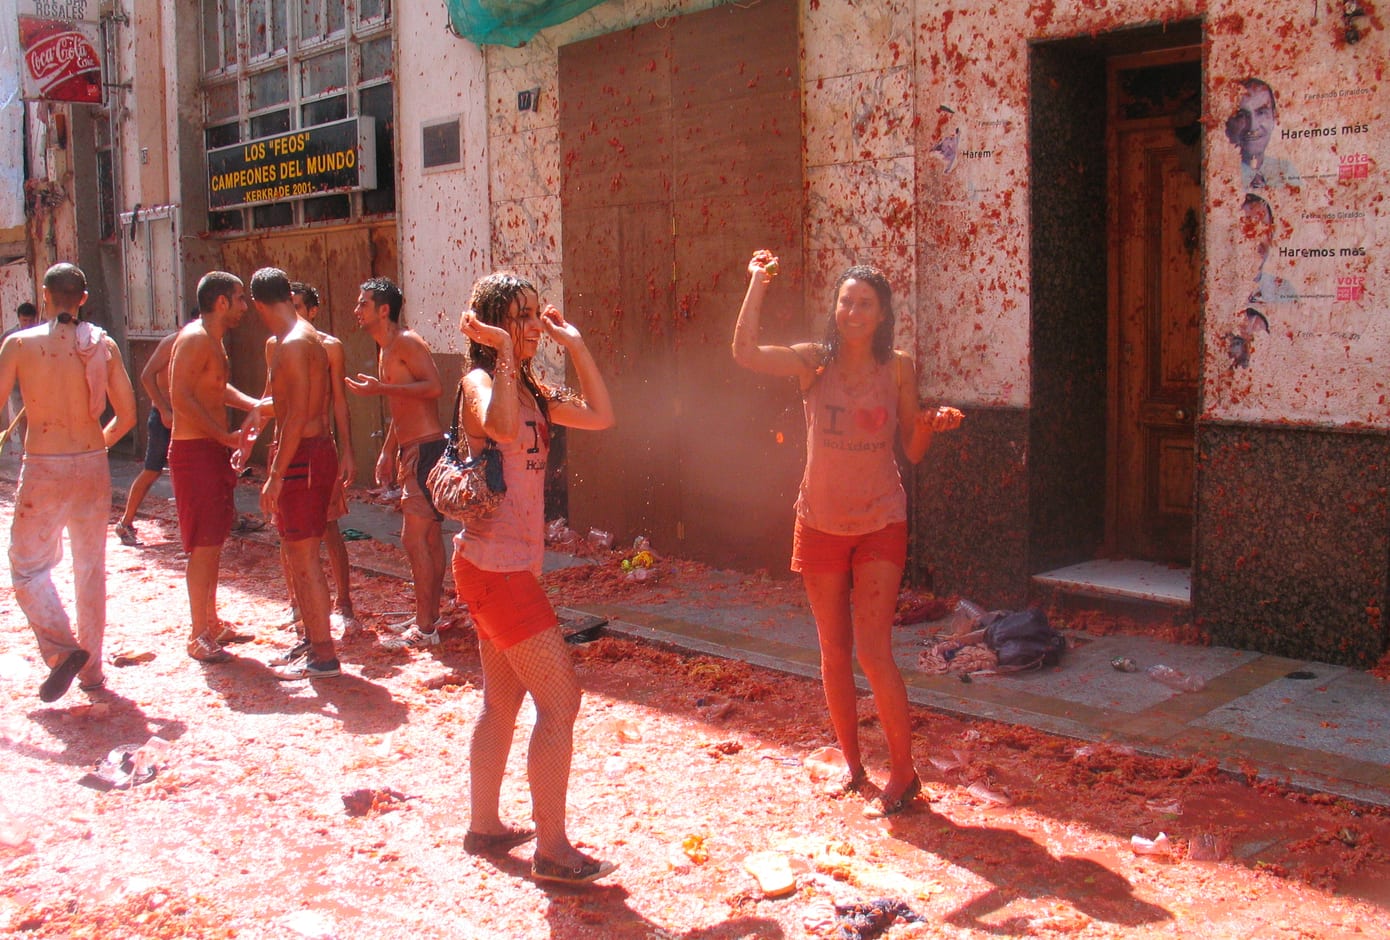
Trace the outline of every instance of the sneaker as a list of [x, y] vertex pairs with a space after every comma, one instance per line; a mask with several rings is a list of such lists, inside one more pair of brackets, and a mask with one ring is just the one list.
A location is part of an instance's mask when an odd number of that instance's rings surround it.
[[233, 659], [233, 655], [216, 642], [208, 634], [204, 633], [189, 641], [186, 648], [189, 656], [195, 660], [205, 664], [218, 664], [225, 663]]
[[288, 666], [305, 657], [311, 649], [311, 643], [306, 639], [299, 642], [287, 651], [269, 661], [269, 666]]
[[423, 631], [413, 625], [400, 635], [386, 638], [381, 641], [380, 645], [383, 649], [392, 650], [399, 650], [411, 648], [422, 649], [439, 645], [440, 639], [437, 630]]
[[115, 527], [115, 533], [122, 545], [134, 547], [141, 545], [133, 525], [126, 525], [122, 523], [118, 523]]
[[272, 670], [272, 674], [278, 679], [285, 681], [294, 681], [308, 679], [328, 678], [341, 676], [340, 662], [335, 658], [326, 660], [315, 660], [307, 656], [303, 659], [279, 669]]

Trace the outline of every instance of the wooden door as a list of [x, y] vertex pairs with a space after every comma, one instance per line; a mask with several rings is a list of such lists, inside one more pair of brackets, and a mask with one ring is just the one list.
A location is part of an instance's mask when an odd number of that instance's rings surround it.
[[[255, 270], [266, 265], [280, 266], [291, 278], [313, 284], [321, 294], [318, 325], [344, 342], [347, 374], [376, 374], [376, 346], [370, 336], [357, 327], [353, 311], [359, 284], [375, 274], [396, 278], [395, 225], [387, 224], [373, 227], [359, 226], [320, 230], [310, 233], [286, 233], [229, 240], [222, 245], [223, 267], [248, 283]], [[264, 341], [269, 336], [252, 306], [240, 326], [229, 335], [227, 343], [234, 385], [251, 395], [260, 395], [265, 385]], [[348, 403], [357, 482], [370, 487], [386, 421], [384, 399], [349, 395]], [[264, 461], [268, 438], [263, 438], [252, 458], [254, 462]]]
[[808, 338], [800, 305], [802, 200], [797, 5], [785, 0], [744, 7], [730, 5], [565, 46], [560, 52], [563, 245], [567, 313], [584, 329], [612, 387], [619, 422], [613, 431], [569, 436], [570, 512], [577, 527], [611, 527], [620, 540], [648, 534], [657, 550], [731, 567], [787, 570], [793, 505], [803, 454], [799, 403], [794, 385], [757, 377], [735, 366], [730, 353], [733, 326], [747, 281], [746, 264], [754, 248], [769, 247], [780, 253], [784, 274], [764, 315], [766, 342]]
[[1202, 194], [1190, 147], [1178, 138], [1172, 118], [1119, 121], [1112, 129], [1113, 162], [1111, 218], [1112, 298], [1110, 477], [1107, 536], [1111, 554], [1182, 564], [1190, 564], [1195, 464], [1194, 421], [1198, 410], [1202, 252]]

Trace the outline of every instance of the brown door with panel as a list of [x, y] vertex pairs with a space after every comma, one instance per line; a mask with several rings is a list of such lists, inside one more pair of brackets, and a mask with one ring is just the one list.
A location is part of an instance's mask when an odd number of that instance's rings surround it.
[[[1195, 419], [1199, 406], [1203, 250], [1199, 144], [1180, 138], [1181, 115], [1164, 114], [1132, 120], [1117, 116], [1112, 123], [1113, 168], [1112, 205], [1111, 482], [1107, 532], [1111, 554], [1185, 565], [1190, 564], [1195, 466]], [[1170, 55], [1192, 59], [1196, 52], [1181, 51]]]

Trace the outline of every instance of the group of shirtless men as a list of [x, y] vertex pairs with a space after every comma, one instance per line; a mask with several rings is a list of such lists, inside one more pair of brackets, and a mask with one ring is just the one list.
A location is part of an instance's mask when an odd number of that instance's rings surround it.
[[[224, 644], [251, 639], [218, 619], [216, 597], [221, 548], [237, 519], [234, 494], [241, 464], [264, 423], [273, 420], [275, 429], [259, 506], [276, 525], [300, 642], [269, 664], [283, 681], [340, 676], [332, 629], [356, 629], [348, 586], [347, 554], [336, 520], [347, 511], [343, 489], [354, 479], [346, 392], [386, 398], [391, 419], [376, 467], [377, 482], [396, 480], [402, 484], [403, 542], [413, 571], [415, 618], [390, 626], [390, 649], [437, 645], [445, 558], [438, 515], [423, 480], [444, 449], [444, 431], [436, 408], [442, 384], [430, 350], [420, 337], [399, 324], [403, 294], [388, 278], [374, 278], [362, 283], [353, 314], [378, 345], [378, 375], [346, 376], [343, 343], [314, 327], [318, 294], [275, 268], [261, 268], [247, 286], [231, 273], [211, 271], [198, 283], [196, 316], [157, 346], [141, 376], [152, 401], [145, 469], [137, 478], [116, 533], [125, 544], [135, 544], [134, 511], [168, 460], [184, 551], [191, 623], [187, 654], [205, 664], [231, 660]], [[18, 383], [28, 421], [9, 550], [15, 597], [33, 629], [49, 674], [38, 690], [43, 702], [57, 701], [76, 678], [86, 692], [104, 686], [105, 542], [111, 494], [107, 450], [135, 425], [134, 389], [114, 340], [79, 316], [88, 294], [82, 270], [64, 262], [47, 270], [42, 285], [45, 317], [35, 326], [8, 334], [0, 348], [0, 402]], [[254, 398], [232, 385], [224, 339], [248, 311], [248, 296], [269, 333], [265, 348], [267, 382], [264, 397]], [[51, 579], [68, 530], [74, 568], [76, 635]], [[319, 554], [326, 542], [337, 594], [333, 603]], [[239, 428], [229, 427], [227, 408], [247, 413]]]

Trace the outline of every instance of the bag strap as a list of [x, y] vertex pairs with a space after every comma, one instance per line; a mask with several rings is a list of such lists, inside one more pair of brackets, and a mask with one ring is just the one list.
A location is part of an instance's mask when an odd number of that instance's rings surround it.
[[[450, 430], [447, 446], [454, 449], [455, 454], [467, 454], [471, 460], [472, 454], [472, 446], [466, 442], [466, 432], [461, 438], [461, 408], [464, 379], [460, 378], [457, 388], [453, 412], [453, 420]], [[496, 448], [496, 444], [491, 437], [485, 436], [485, 443], [484, 448]]]
[[455, 402], [453, 408], [453, 419], [450, 433], [451, 439], [457, 442], [460, 428], [460, 412], [462, 400], [463, 384], [463, 378], [460, 378], [456, 392]]

